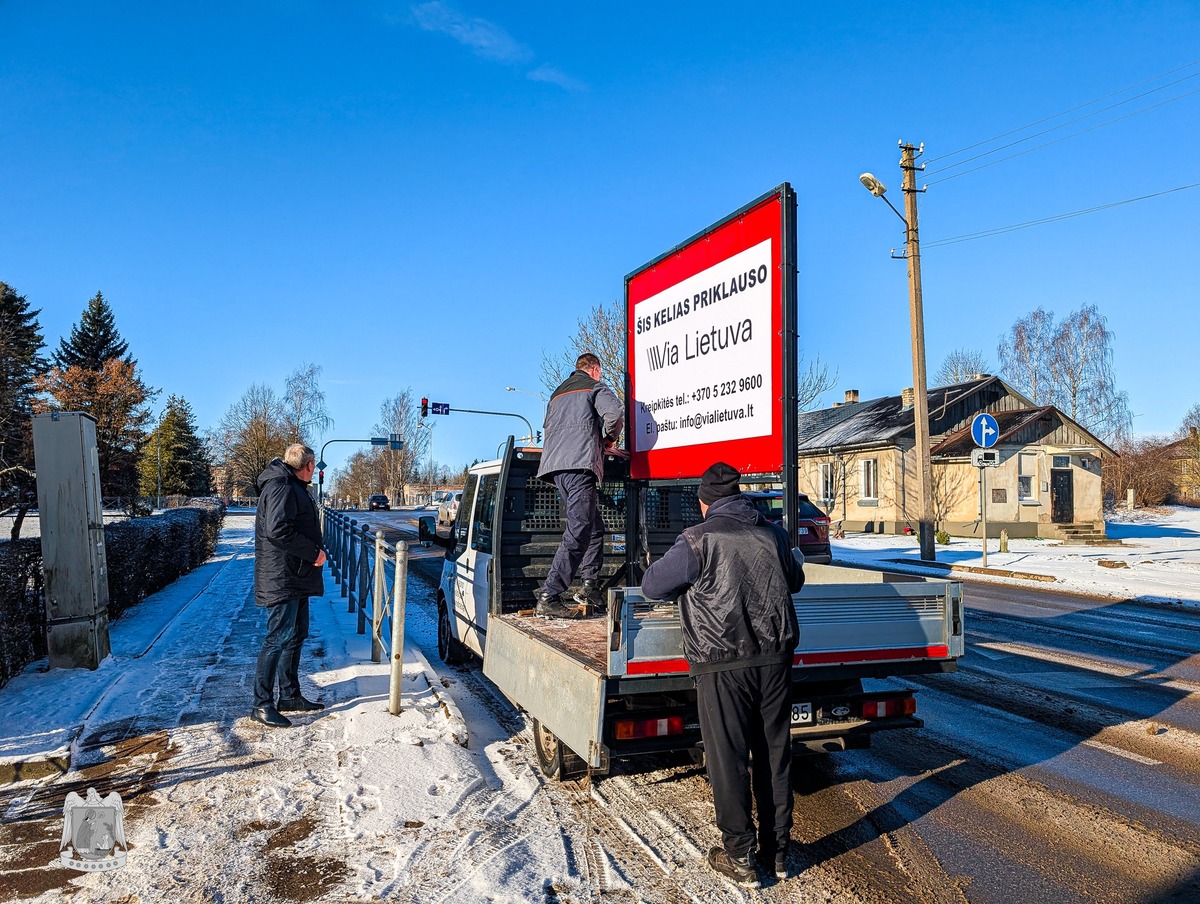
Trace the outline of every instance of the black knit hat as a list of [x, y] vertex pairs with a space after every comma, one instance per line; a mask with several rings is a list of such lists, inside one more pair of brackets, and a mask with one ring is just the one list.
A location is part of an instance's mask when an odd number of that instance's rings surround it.
[[699, 498], [702, 503], [710, 505], [716, 500], [720, 498], [737, 495], [741, 492], [739, 483], [740, 473], [733, 467], [723, 462], [717, 462], [708, 468], [702, 476], [699, 491]]

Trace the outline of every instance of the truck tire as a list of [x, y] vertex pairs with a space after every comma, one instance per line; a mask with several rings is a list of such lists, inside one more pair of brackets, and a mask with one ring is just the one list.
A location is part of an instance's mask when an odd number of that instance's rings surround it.
[[448, 608], [444, 599], [438, 599], [438, 650], [440, 658], [448, 665], [455, 665], [462, 664], [468, 658], [469, 652], [465, 646], [452, 635]]
[[587, 763], [571, 750], [537, 720], [533, 718], [532, 727], [535, 749], [541, 770], [547, 778], [560, 781], [571, 781], [581, 777], [587, 773]]

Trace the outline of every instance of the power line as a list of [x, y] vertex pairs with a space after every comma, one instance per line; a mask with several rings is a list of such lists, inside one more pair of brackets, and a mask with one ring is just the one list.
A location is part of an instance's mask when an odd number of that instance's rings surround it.
[[926, 183], [926, 187], [954, 179], [965, 175], [1061, 142], [1149, 111], [1200, 92], [1200, 87], [1191, 91], [1115, 118], [1041, 144], [948, 176]]
[[[1200, 73], [1195, 73], [1142, 93], [1059, 124], [981, 153], [947, 165], [939, 170], [935, 169], [934, 174], [952, 169], [1020, 144], [1034, 139], [1082, 121], [1105, 112], [1174, 86], [1190, 79], [1200, 77]], [[1197, 92], [1191, 91], [1162, 102], [1167, 103]], [[1158, 104], [1143, 109], [1152, 109], [1163, 104]], [[1141, 111], [1133, 111], [1136, 113]], [[1111, 120], [1115, 122], [1119, 120]]]
[[1081, 210], [1038, 219], [964, 235], [921, 243], [924, 249], [974, 240], [1068, 219], [1157, 197], [1194, 188], [1200, 187], [1200, 182], [1198, 182], [1142, 196], [1101, 205]]
[[927, 165], [979, 147], [1034, 127], [1119, 95], [1134, 89], [1193, 67], [1200, 64], [1200, 60], [1190, 62], [1184, 65], [1117, 90], [1108, 94], [1022, 126], [933, 158], [926, 160]]

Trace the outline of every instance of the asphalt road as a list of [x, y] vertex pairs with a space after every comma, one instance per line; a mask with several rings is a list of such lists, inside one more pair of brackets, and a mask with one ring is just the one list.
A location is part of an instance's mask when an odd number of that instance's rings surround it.
[[[797, 762], [793, 868], [800, 876], [746, 894], [747, 901], [807, 900], [806, 885], [836, 889], [835, 900], [872, 902], [1200, 902], [1200, 614], [1186, 610], [987, 584], [967, 583], [967, 652], [957, 673], [883, 683], [915, 686], [925, 728], [878, 735], [872, 749], [804, 759]], [[640, 878], [642, 901], [672, 901], [695, 896], [703, 879], [692, 870], [664, 870], [661, 863], [702, 850], [712, 835], [709, 797], [701, 770], [675, 759], [620, 767], [583, 794], [564, 793], [558, 804], [597, 826], [620, 826], [597, 837], [619, 869]], [[475, 677], [459, 685], [461, 691], [488, 698], [492, 708], [508, 705], [475, 670]], [[371, 513], [363, 518], [400, 531], [411, 527], [409, 513]], [[432, 560], [413, 569], [429, 579], [436, 570]], [[675, 843], [658, 838], [668, 821]], [[725, 899], [715, 886], [707, 898]]]

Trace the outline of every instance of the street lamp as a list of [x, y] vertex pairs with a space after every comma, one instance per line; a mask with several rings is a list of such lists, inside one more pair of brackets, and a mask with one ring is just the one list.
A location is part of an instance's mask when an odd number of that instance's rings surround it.
[[906, 225], [906, 248], [904, 256], [908, 263], [908, 272], [913, 375], [915, 444], [918, 463], [919, 515], [919, 535], [921, 560], [935, 560], [933, 529], [932, 474], [930, 452], [928, 406], [917, 206], [916, 201], [916, 156], [924, 149], [900, 142], [905, 214], [901, 213], [885, 196], [886, 187], [870, 173], [862, 173], [859, 180], [870, 193], [884, 200]]
[[157, 441], [157, 473], [156, 496], [156, 509], [161, 511], [162, 481], [162, 433], [163, 423], [168, 409], [164, 409], [160, 414], [156, 431]]
[[[537, 392], [537, 394], [523, 390], [513, 386], [506, 386], [505, 389], [508, 392], [515, 392], [537, 398], [546, 406], [547, 400], [545, 396]], [[536, 439], [532, 433], [528, 438], [529, 443], [540, 442], [541, 432], [538, 431]]]

